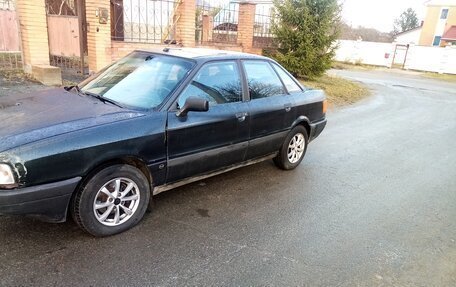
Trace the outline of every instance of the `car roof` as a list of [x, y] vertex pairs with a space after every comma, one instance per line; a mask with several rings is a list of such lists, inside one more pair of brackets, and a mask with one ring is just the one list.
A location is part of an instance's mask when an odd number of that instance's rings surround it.
[[135, 50], [137, 51], [148, 52], [179, 57], [198, 60], [228, 59], [239, 59], [244, 58], [269, 60], [269, 58], [257, 55], [246, 53], [231, 51], [214, 49], [200, 48], [192, 48], [170, 47], [166, 47], [161, 49], [147, 49]]

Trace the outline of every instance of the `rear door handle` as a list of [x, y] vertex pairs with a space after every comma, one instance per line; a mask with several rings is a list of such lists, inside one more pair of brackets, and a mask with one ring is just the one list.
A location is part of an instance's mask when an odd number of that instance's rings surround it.
[[245, 119], [248, 114], [246, 112], [242, 112], [240, 113], [236, 113], [236, 116], [239, 122], [241, 122], [245, 121]]
[[291, 104], [285, 104], [284, 107], [286, 112], [292, 111], [291, 110]]

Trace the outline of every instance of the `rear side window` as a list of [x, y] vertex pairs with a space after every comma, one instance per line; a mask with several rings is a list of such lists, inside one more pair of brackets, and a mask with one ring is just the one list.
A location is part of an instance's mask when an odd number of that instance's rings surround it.
[[179, 97], [178, 101], [179, 107], [183, 106], [187, 98], [193, 96], [202, 98], [208, 100], [211, 105], [229, 103], [242, 101], [242, 91], [240, 79], [240, 76], [236, 62], [230, 61], [219, 62], [209, 63], [203, 66], [192, 80], [191, 82]]
[[273, 65], [275, 69], [279, 75], [283, 82], [286, 88], [290, 93], [295, 92], [301, 92], [302, 90], [296, 82], [285, 72], [283, 68], [278, 65], [273, 63]]
[[251, 99], [255, 99], [269, 97], [279, 95], [283, 95], [285, 92], [282, 83], [273, 69], [269, 63], [264, 61], [242, 61], [245, 69]]

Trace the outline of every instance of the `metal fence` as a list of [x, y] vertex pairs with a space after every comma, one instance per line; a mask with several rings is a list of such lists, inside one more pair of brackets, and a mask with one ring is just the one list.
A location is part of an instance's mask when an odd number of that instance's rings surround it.
[[0, 69], [3, 70], [18, 70], [22, 69], [23, 66], [21, 54], [20, 52], [0, 52]]
[[[236, 43], [237, 41], [238, 22], [239, 12], [239, 3], [231, 3], [220, 6], [213, 6], [208, 2], [204, 1], [197, 5], [196, 10], [196, 42], [199, 43], [205, 42], [224, 43]], [[208, 21], [204, 25], [203, 20], [204, 16], [208, 16]], [[203, 26], [207, 23], [207, 27]], [[207, 36], [203, 35], [207, 32]]]
[[253, 46], [257, 48], [269, 48], [274, 47], [274, 36], [272, 30], [272, 24], [274, 20], [274, 15], [275, 15], [273, 7], [270, 5], [260, 5], [260, 4], [256, 6], [255, 16], [254, 29]]
[[175, 30], [175, 13], [179, 0], [111, 0], [111, 39], [119, 41], [154, 43], [166, 43], [174, 40]]

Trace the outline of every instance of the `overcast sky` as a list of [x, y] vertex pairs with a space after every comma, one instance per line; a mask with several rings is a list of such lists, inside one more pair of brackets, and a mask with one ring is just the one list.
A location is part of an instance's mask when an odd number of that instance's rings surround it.
[[340, 0], [343, 4], [343, 10], [342, 14], [343, 18], [346, 23], [355, 27], [359, 26], [359, 25], [371, 28], [375, 28], [381, 31], [390, 32], [393, 28], [394, 19], [398, 17], [403, 11], [410, 7], [416, 11], [420, 21], [424, 19], [425, 13], [425, 0]]

